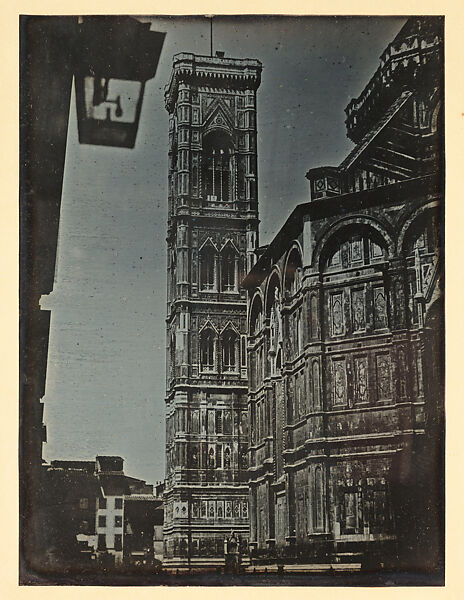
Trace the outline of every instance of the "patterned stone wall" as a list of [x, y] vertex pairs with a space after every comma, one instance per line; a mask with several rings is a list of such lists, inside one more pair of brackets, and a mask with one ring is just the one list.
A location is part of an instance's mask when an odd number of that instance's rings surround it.
[[246, 327], [246, 292], [239, 285], [254, 262], [258, 225], [256, 173], [256, 92], [259, 85], [261, 65], [258, 61], [181, 54], [175, 56], [171, 80], [166, 92], [166, 107], [169, 113], [169, 173], [167, 365], [166, 428], [165, 559], [168, 564], [181, 565], [190, 562], [215, 565], [224, 562], [224, 540], [235, 530], [243, 549], [247, 551], [248, 525], [247, 445], [248, 439]]

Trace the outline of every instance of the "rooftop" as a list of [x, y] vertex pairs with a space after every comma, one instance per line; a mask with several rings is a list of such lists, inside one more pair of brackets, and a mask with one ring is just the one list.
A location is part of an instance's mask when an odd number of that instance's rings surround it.
[[419, 86], [421, 81], [434, 77], [441, 76], [442, 68], [436, 64], [442, 60], [443, 38], [443, 18], [438, 16], [410, 17], [398, 34], [382, 53], [379, 66], [359, 96], [350, 100], [345, 110], [347, 116], [346, 120], [347, 136], [357, 143], [363, 137], [381, 112], [398, 96], [404, 86]]
[[258, 59], [225, 57], [222, 52], [217, 52], [215, 56], [197, 55], [185, 52], [177, 54], [173, 57], [173, 68], [170, 80], [165, 89], [165, 102], [167, 110], [171, 111], [176, 101], [179, 83], [184, 82], [189, 83], [193, 81], [199, 85], [207, 85], [220, 88], [227, 87], [250, 89], [257, 89], [261, 81], [262, 64]]

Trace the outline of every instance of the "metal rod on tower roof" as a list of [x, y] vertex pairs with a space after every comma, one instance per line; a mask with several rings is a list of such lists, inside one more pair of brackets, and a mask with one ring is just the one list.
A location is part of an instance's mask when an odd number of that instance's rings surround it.
[[211, 15], [210, 20], [210, 49], [211, 57], [213, 57], [213, 15]]

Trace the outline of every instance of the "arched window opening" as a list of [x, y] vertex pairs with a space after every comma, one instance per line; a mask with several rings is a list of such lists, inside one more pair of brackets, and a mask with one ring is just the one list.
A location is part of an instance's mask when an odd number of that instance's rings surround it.
[[200, 353], [201, 369], [204, 371], [214, 371], [215, 338], [214, 331], [208, 329], [203, 331], [201, 335], [200, 348]]
[[236, 269], [238, 265], [238, 259], [236, 254], [232, 248], [229, 246], [222, 252], [221, 259], [221, 289], [225, 292], [231, 292], [236, 290]]
[[263, 322], [262, 309], [262, 305], [261, 298], [257, 295], [254, 300], [251, 308], [250, 323], [250, 335], [256, 335], [262, 328]]
[[207, 200], [215, 202], [229, 202], [231, 198], [231, 150], [232, 146], [230, 137], [225, 131], [213, 131], [204, 138], [203, 145], [203, 158], [202, 167], [203, 171], [204, 193]]
[[296, 248], [294, 248], [291, 253], [288, 259], [285, 274], [285, 290], [291, 295], [295, 294], [299, 289], [301, 285], [302, 275], [302, 262], [300, 254]]
[[207, 290], [211, 291], [216, 289], [215, 280], [215, 261], [216, 261], [214, 248], [210, 245], [206, 245], [200, 252], [200, 286], [201, 290]]
[[222, 367], [224, 372], [236, 371], [237, 362], [236, 358], [237, 350], [237, 338], [236, 334], [232, 331], [226, 331], [223, 337], [222, 350]]
[[343, 230], [336, 235], [329, 246], [326, 256], [324, 270], [329, 271], [335, 271], [343, 269], [358, 268], [375, 263], [382, 262], [385, 260], [386, 254], [385, 242], [378, 233], [366, 227], [361, 226], [356, 231], [350, 230]]

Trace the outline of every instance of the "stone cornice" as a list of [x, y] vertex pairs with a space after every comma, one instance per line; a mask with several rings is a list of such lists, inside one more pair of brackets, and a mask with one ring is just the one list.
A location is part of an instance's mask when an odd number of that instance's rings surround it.
[[183, 82], [192, 85], [219, 88], [248, 89], [255, 90], [260, 86], [262, 65], [260, 61], [253, 59], [237, 59], [225, 57], [219, 57], [201, 56], [190, 53], [181, 53], [174, 56], [173, 63], [173, 69], [170, 81], [165, 90], [165, 103], [167, 111], [172, 113], [177, 97], [179, 84]]

